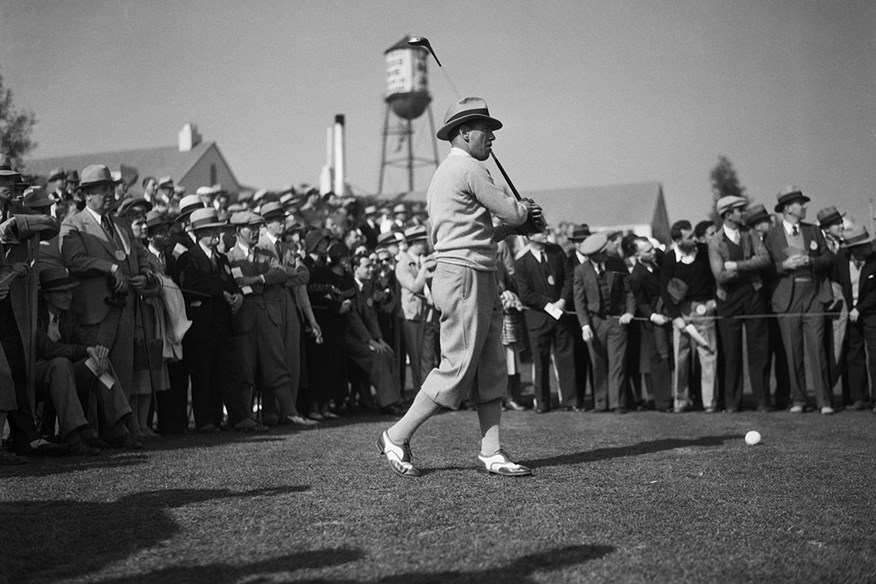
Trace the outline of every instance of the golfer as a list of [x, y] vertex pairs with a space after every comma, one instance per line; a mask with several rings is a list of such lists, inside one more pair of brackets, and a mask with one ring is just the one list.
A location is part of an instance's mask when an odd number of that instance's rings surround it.
[[[443, 408], [457, 409], [465, 398], [476, 404], [481, 432], [480, 463], [486, 472], [503, 476], [529, 476], [533, 471], [511, 461], [501, 447], [499, 432], [502, 399], [507, 385], [505, 354], [501, 343], [502, 309], [496, 283], [497, 242], [513, 234], [534, 232], [530, 218], [539, 218], [542, 210], [532, 202], [517, 201], [496, 186], [483, 162], [489, 157], [495, 131], [502, 127], [502, 123], [491, 117], [483, 98], [462, 98], [448, 109], [437, 137], [451, 142], [452, 147], [447, 159], [436, 169], [427, 194], [427, 205], [437, 262], [432, 287], [433, 302], [441, 313], [440, 329], [441, 353], [440, 366], [429, 373], [408, 412], [380, 436], [376, 445], [395, 473], [404, 477], [417, 477], [421, 474], [414, 464], [409, 441], [420, 426]], [[493, 214], [502, 224], [493, 228]]]

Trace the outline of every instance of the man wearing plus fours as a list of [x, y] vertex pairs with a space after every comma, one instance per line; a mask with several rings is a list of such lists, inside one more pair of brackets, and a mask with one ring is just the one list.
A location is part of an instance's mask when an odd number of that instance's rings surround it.
[[[497, 242], [512, 234], [531, 232], [532, 218], [540, 219], [541, 209], [533, 203], [515, 200], [496, 186], [483, 162], [489, 157], [495, 130], [502, 127], [502, 123], [490, 116], [485, 101], [479, 98], [463, 98], [449, 108], [437, 137], [452, 143], [450, 154], [435, 172], [427, 194], [427, 204], [437, 265], [432, 286], [433, 303], [441, 312], [441, 364], [429, 373], [409, 410], [403, 418], [379, 437], [377, 446], [395, 473], [405, 477], [421, 476], [414, 464], [409, 442], [418, 427], [443, 408], [458, 408], [464, 398], [476, 403], [481, 432], [480, 467], [489, 473], [504, 476], [526, 476], [532, 474], [530, 469], [512, 462], [501, 448], [499, 433], [502, 400], [507, 382], [505, 355], [501, 342], [502, 310], [496, 285]], [[502, 225], [493, 228], [492, 215], [500, 219]]]

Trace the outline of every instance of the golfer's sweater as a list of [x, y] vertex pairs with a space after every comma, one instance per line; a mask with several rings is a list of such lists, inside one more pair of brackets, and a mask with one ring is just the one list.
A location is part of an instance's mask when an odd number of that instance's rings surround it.
[[431, 223], [431, 236], [437, 260], [464, 266], [481, 271], [496, 271], [497, 241], [509, 235], [503, 226], [493, 228], [493, 214], [505, 225], [516, 227], [525, 222], [528, 215], [528, 207], [504, 192], [495, 185], [487, 168], [480, 162], [461, 149], [452, 148], [450, 154], [435, 172], [427, 192], [427, 208]]

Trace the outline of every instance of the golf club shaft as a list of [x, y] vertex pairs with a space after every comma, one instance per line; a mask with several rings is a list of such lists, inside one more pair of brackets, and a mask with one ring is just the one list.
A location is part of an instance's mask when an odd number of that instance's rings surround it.
[[490, 154], [496, 165], [512, 192], [515, 196], [517, 200], [522, 200], [522, 198], [505, 170], [494, 153], [491, 148]]

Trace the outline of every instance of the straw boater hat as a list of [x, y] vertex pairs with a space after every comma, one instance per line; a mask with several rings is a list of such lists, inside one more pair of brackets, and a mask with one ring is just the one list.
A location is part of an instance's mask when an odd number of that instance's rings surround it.
[[198, 195], [186, 195], [180, 202], [180, 208], [179, 219], [183, 219], [197, 209], [203, 209], [204, 205]]
[[77, 187], [81, 190], [91, 186], [115, 185], [115, 182], [109, 169], [104, 165], [90, 165], [83, 170]]
[[846, 249], [871, 243], [876, 235], [870, 235], [866, 227], [862, 225], [843, 231], [843, 242], [841, 247]]
[[830, 206], [817, 212], [817, 218], [820, 228], [825, 229], [835, 224], [843, 222], [844, 213], [840, 213], [835, 206]]
[[447, 111], [444, 118], [444, 124], [438, 131], [436, 135], [438, 139], [449, 141], [449, 135], [452, 129], [461, 124], [468, 121], [479, 119], [489, 121], [491, 130], [497, 130], [501, 128], [503, 124], [498, 120], [490, 116], [486, 103], [482, 98], [476, 97], [467, 97], [461, 99], [452, 105]]
[[722, 216], [725, 212], [735, 208], [743, 208], [747, 206], [748, 202], [745, 198], [737, 196], [731, 196], [720, 197], [716, 203], [716, 210], [718, 215]]
[[32, 186], [25, 191], [23, 199], [23, 204], [31, 209], [35, 209], [49, 207], [57, 202], [55, 198], [47, 194], [44, 188], [39, 186]]
[[777, 203], [774, 209], [775, 212], [782, 212], [784, 205], [801, 199], [804, 202], [809, 202], [811, 199], [803, 195], [800, 187], [794, 186], [785, 186], [777, 195]]
[[425, 226], [415, 226], [409, 228], [404, 231], [404, 238], [408, 243], [412, 243], [416, 241], [428, 239], [427, 231]]
[[606, 249], [608, 241], [608, 232], [597, 232], [586, 239], [578, 251], [584, 255], [590, 255], [598, 253]]
[[591, 233], [590, 229], [588, 224], [582, 224], [578, 225], [574, 225], [572, 233], [568, 239], [573, 242], [581, 242], [590, 237]]
[[202, 208], [194, 210], [191, 214], [190, 220], [190, 224], [187, 228], [188, 231], [193, 232], [202, 229], [220, 227], [225, 226], [225, 222], [219, 220], [217, 211], [211, 207], [209, 208]]
[[745, 216], [745, 224], [750, 227], [765, 221], [771, 221], [771, 218], [769, 214], [762, 203], [749, 208], [749, 209]]
[[39, 275], [40, 279], [40, 291], [45, 292], [69, 290], [79, 285], [78, 280], [71, 278], [66, 268], [60, 267], [49, 267], [42, 270]]

